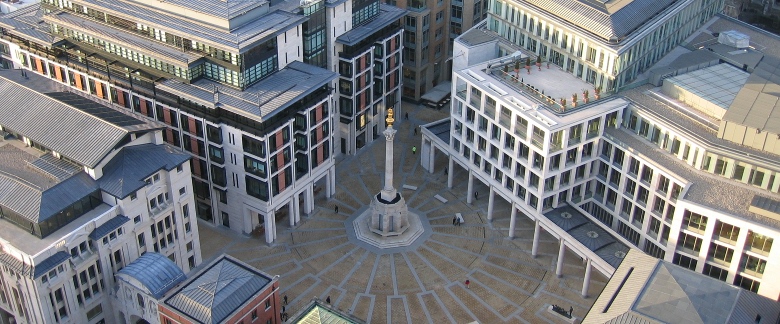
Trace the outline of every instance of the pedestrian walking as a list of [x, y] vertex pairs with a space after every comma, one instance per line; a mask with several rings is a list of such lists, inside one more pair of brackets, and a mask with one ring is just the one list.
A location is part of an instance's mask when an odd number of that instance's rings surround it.
[[569, 315], [569, 317], [572, 317], [573, 309], [574, 308], [570, 306]]
[[[335, 213], [339, 214], [337, 213], [339, 213], [339, 209], [338, 205], [335, 205], [334, 209]], [[285, 304], [286, 302], [286, 295], [285, 297]]]
[[331, 303], [331, 299], [330, 296], [327, 296], [326, 301], [326, 303], [330, 304]]
[[405, 114], [405, 119], [408, 120], [409, 119], [409, 115], [407, 111]]
[[286, 294], [283, 297], [283, 301], [284, 305], [287, 305], [288, 303], [288, 298]]
[[448, 168], [445, 167], [444, 170], [444, 175], [448, 175]]
[[414, 130], [414, 134], [416, 137], [417, 133], [417, 127], [415, 127]]
[[282, 306], [282, 313], [284, 313], [286, 309], [286, 306]]
[[416, 146], [413, 146], [412, 149], [413, 154], [416, 154]]
[[477, 193], [475, 190], [474, 195], [475, 200], [478, 199], [478, 191]]
[[465, 282], [465, 285], [468, 290], [470, 285], [470, 280], [467, 279]]
[[453, 220], [452, 222], [454, 226], [457, 225], [457, 216], [454, 216]]

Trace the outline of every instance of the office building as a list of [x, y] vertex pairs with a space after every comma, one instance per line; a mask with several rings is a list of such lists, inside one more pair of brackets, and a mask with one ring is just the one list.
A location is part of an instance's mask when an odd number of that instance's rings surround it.
[[[423, 166], [431, 172], [442, 154], [448, 157], [448, 186], [459, 169], [468, 173], [468, 203], [472, 200], [475, 179], [489, 187], [487, 218], [492, 220], [494, 200], [499, 197], [513, 204], [508, 235], [514, 237], [514, 222], [519, 213], [536, 222], [532, 252], [536, 256], [540, 229], [560, 240], [559, 261], [568, 247], [587, 263], [583, 295], [587, 294], [587, 281], [592, 268], [610, 277], [630, 247], [772, 299], [780, 297], [780, 282], [767, 274], [780, 268], [773, 238], [780, 234], [777, 205], [780, 201], [777, 115], [775, 88], [780, 55], [775, 46], [754, 46], [760, 44], [779, 44], [780, 38], [722, 15], [716, 15], [661, 63], [648, 72], [650, 83], [606, 97], [592, 86], [560, 69], [542, 67], [526, 70], [523, 63], [534, 54], [477, 27], [458, 38], [456, 45], [464, 49], [464, 69], [454, 70], [451, 118], [423, 126], [421, 149]], [[556, 272], [562, 274], [560, 260]]]
[[123, 302], [116, 293], [117, 273], [144, 254], [155, 254], [176, 267], [188, 272], [202, 262], [201, 258], [189, 156], [164, 143], [161, 123], [147, 121], [81, 96], [76, 91], [34, 73], [21, 73], [17, 70], [2, 70], [0, 74], [0, 124], [3, 138], [0, 142], [0, 216], [0, 246], [0, 323], [112, 323], [115, 304]]
[[315, 191], [324, 190], [329, 197], [335, 188], [334, 152], [355, 153], [385, 128], [381, 117], [389, 107], [396, 107], [400, 99], [401, 32], [400, 19], [405, 11], [374, 1], [255, 2], [202, 0], [198, 2], [90, 1], [61, 3], [53, 0], [0, 17], [0, 52], [6, 65], [32, 71], [148, 119], [166, 124], [162, 139], [192, 155], [191, 171], [194, 185], [196, 217], [241, 233], [262, 235], [269, 244], [275, 240], [279, 221], [287, 217], [288, 226], [296, 226], [302, 214], [313, 212]]
[[200, 267], [187, 278], [179, 268], [162, 255], [154, 253], [149, 253], [142, 256], [118, 273], [118, 293], [125, 302], [118, 306], [116, 323], [136, 323], [141, 322], [169, 324], [176, 323], [281, 323], [281, 305], [278, 294], [279, 286], [278, 277], [272, 277], [228, 255], [221, 255], [207, 265]]
[[[496, 0], [489, 5], [485, 28], [499, 35], [505, 40], [531, 51], [532, 60], [537, 56], [559, 68], [607, 92], [615, 92], [636, 80], [641, 80], [645, 71], [723, 8], [723, 0], [665, 0], [661, 2], [650, 0], [612, 1], [607, 2], [555, 0], [508, 1]], [[461, 54], [455, 47], [454, 60]]]

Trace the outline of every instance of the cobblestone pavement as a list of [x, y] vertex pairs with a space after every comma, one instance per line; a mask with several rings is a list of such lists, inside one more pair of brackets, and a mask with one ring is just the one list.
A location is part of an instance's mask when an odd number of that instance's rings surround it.
[[[395, 144], [395, 185], [404, 196], [410, 207], [429, 220], [433, 233], [422, 245], [395, 253], [376, 254], [348, 240], [344, 221], [369, 203], [370, 197], [380, 191], [384, 164], [384, 143], [382, 139], [363, 149], [355, 156], [337, 158], [337, 192], [331, 199], [325, 198], [323, 189], [316, 194], [316, 211], [304, 217], [296, 228], [290, 229], [286, 219], [279, 219], [278, 241], [268, 247], [262, 239], [237, 235], [223, 228], [201, 224], [200, 230], [203, 259], [208, 260], [220, 253], [228, 253], [272, 275], [280, 275], [281, 294], [289, 297], [288, 313], [293, 314], [315, 297], [324, 300], [328, 297], [336, 308], [371, 323], [529, 323], [563, 323], [560, 319], [548, 313], [545, 306], [556, 304], [565, 308], [572, 307], [575, 318], [585, 314], [608, 280], [594, 270], [588, 299], [580, 296], [585, 267], [577, 255], [566, 253], [563, 278], [557, 278], [555, 274], [558, 246], [556, 239], [544, 232], [537, 259], [530, 256], [533, 228], [531, 220], [518, 218], [516, 239], [508, 239], [510, 204], [496, 198], [493, 222], [486, 221], [487, 187], [476, 182], [475, 189], [484, 193], [474, 204], [465, 204], [467, 172], [462, 169], [452, 170], [456, 180], [452, 189], [446, 188], [446, 158], [437, 152], [436, 173], [428, 173], [419, 165], [420, 150], [412, 155], [411, 145], [420, 145], [420, 137], [415, 135], [412, 127], [445, 117], [447, 112], [405, 104], [411, 120], [399, 120]], [[462, 213], [466, 224], [458, 227], [451, 225], [454, 213]], [[400, 190], [405, 185], [417, 186], [417, 190]], [[445, 204], [433, 197], [437, 194], [447, 199]], [[339, 205], [339, 214], [334, 213], [334, 205]], [[463, 283], [470, 280], [469, 288]]]

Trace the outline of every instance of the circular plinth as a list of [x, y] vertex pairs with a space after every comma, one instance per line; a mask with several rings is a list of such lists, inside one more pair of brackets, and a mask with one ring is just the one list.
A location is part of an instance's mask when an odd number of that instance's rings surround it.
[[386, 236], [379, 235], [371, 231], [368, 220], [372, 217], [372, 212], [370, 208], [365, 207], [346, 220], [345, 223], [349, 240], [361, 245], [370, 250], [378, 254], [395, 253], [408, 249], [413, 249], [428, 239], [431, 233], [430, 225], [427, 218], [420, 216], [419, 212], [409, 209], [408, 216], [409, 227], [400, 235]]

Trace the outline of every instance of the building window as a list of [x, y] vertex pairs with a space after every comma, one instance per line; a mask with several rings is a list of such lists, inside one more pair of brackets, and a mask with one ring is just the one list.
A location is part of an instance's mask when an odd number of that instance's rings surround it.
[[700, 233], [704, 233], [708, 219], [707, 217], [690, 211], [686, 209], [684, 213], [684, 218], [682, 223], [682, 227], [692, 231]]
[[695, 271], [697, 264], [697, 260], [694, 259], [678, 253], [675, 253], [674, 257], [673, 258], [673, 264], [675, 264], [691, 270]]
[[738, 274], [737, 274], [734, 281], [734, 285], [742, 287], [744, 289], [751, 291], [755, 293], [758, 293], [760, 282], [747, 278], [744, 277]]

